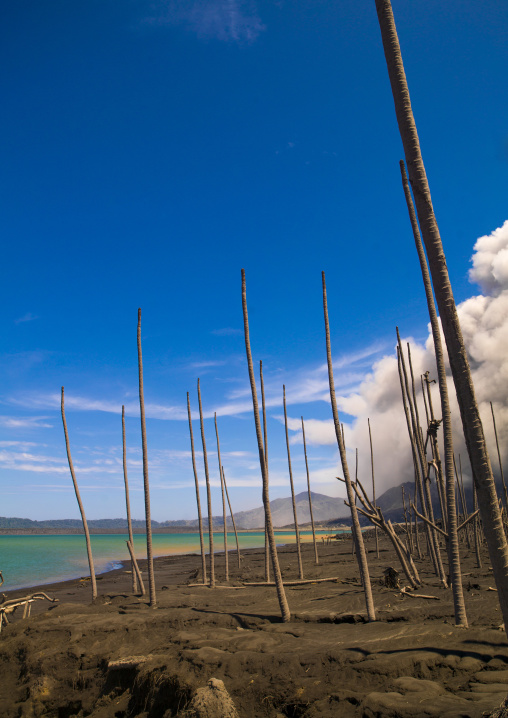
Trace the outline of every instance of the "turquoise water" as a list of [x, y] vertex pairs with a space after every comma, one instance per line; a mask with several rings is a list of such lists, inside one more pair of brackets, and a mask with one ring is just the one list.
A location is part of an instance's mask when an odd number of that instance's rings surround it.
[[[4, 582], [1, 592], [36, 585], [52, 583], [89, 575], [85, 540], [83, 535], [0, 535], [0, 570], [3, 574]], [[121, 566], [120, 562], [129, 558], [126, 544], [127, 534], [91, 535], [92, 549], [96, 573], [101, 573]], [[153, 548], [154, 556], [194, 553], [200, 553], [199, 532], [189, 534], [153, 534]], [[246, 532], [239, 534], [240, 548], [254, 548], [264, 546], [264, 532]], [[136, 558], [146, 558], [146, 535], [136, 534], [133, 538]], [[276, 531], [277, 544], [294, 543], [295, 536], [293, 531]], [[223, 532], [214, 533], [214, 547], [216, 551], [223, 550]], [[228, 548], [232, 550], [236, 549], [234, 533], [228, 534]], [[301, 532], [302, 541], [312, 540], [311, 532]], [[315, 532], [319, 535], [328, 532]]]

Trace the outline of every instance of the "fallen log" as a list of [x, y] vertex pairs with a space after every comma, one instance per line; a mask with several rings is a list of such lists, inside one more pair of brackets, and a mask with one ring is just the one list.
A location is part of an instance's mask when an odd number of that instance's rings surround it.
[[[283, 581], [283, 586], [293, 586], [325, 582], [340, 582], [340, 578], [336, 577], [331, 578], [309, 579], [303, 580]], [[251, 582], [253, 583], [244, 582], [243, 586], [275, 586], [275, 582]]]

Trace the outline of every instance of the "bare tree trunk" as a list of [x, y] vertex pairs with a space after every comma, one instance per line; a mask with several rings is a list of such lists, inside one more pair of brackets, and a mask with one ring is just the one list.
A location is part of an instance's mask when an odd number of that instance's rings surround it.
[[[265, 400], [264, 385], [262, 365], [262, 360], [260, 360], [260, 381], [262, 401], [263, 432], [264, 442], [264, 454], [267, 467], [267, 475], [268, 473], [268, 458], [267, 435], [267, 430], [266, 411]], [[270, 551], [268, 533], [268, 528], [265, 515], [265, 580], [268, 584], [270, 580]]]
[[[123, 459], [123, 467], [126, 503], [126, 510], [128, 529], [129, 540], [132, 546], [134, 545], [133, 538], [129, 493], [127, 467], [126, 444], [125, 419], [125, 408], [122, 404], [122, 437]], [[132, 589], [133, 593], [137, 593], [137, 580], [133, 562], [131, 562], [132, 580]]]
[[137, 582], [139, 584], [140, 590], [141, 595], [144, 596], [146, 592], [145, 588], [137, 562], [134, 552], [134, 548], [133, 544], [130, 540], [126, 542], [127, 546], [131, 559], [132, 568], [135, 573]]
[[[422, 515], [428, 518], [428, 513], [425, 500], [423, 484], [422, 469], [422, 463], [418, 457], [418, 451], [416, 434], [411, 427], [411, 420], [409, 415], [408, 404], [410, 405], [410, 399], [407, 395], [407, 380], [405, 383], [403, 372], [404, 367], [400, 341], [398, 336], [399, 342], [397, 349], [398, 367], [403, 406], [406, 419], [407, 428], [412, 450], [415, 473], [415, 483], [420, 499]], [[429, 524], [425, 523], [425, 532], [428, 544], [428, 549], [436, 574], [439, 575], [439, 571], [434, 547], [431, 536]]]
[[492, 401], [490, 404], [493, 422], [497, 451], [499, 466], [503, 489], [504, 495], [504, 500], [506, 511], [508, 511], [508, 494], [504, 476], [503, 466], [502, 463], [498, 438], [495, 416]]
[[306, 446], [305, 432], [303, 416], [301, 416], [303, 444], [305, 461], [306, 469], [308, 492], [309, 503], [309, 507], [311, 522], [313, 539], [315, 558], [315, 565], [319, 565], [317, 545], [314, 520], [313, 513], [311, 492], [310, 485], [310, 479]]
[[214, 546], [213, 541], [213, 528], [212, 509], [211, 494], [205, 436], [200, 387], [200, 381], [198, 377], [197, 386], [200, 421], [200, 425], [202, 441], [205, 476], [207, 493], [208, 522], [209, 536], [209, 554], [210, 588], [215, 588]]
[[227, 517], [223, 473], [220, 450], [220, 445], [216, 414], [214, 412], [214, 419], [216, 436], [220, 478], [223, 510], [223, 527], [224, 543], [225, 565], [225, 579], [226, 583], [229, 582], [229, 570], [228, 553], [227, 530]]
[[[443, 524], [443, 529], [447, 532], [447, 513], [445, 509], [446, 504], [445, 497], [446, 494], [442, 471], [442, 464], [440, 456], [437, 432], [439, 422], [436, 421], [434, 413], [430, 386], [432, 382], [429, 378], [429, 372], [427, 371], [424, 376], [427, 391], [430, 417], [430, 423], [428, 421], [427, 434], [431, 439], [432, 454], [436, 464], [436, 478]], [[435, 361], [444, 361], [443, 356], [439, 326], [436, 313], [428, 269], [419, 231], [417, 224], [415, 224], [417, 235], [416, 243], [418, 252], [420, 257], [420, 248], [422, 253], [420, 260], [424, 262], [421, 276], [425, 275], [424, 283], [426, 291], [430, 292], [427, 303], [431, 303], [433, 316], [436, 320], [436, 332], [440, 346], [434, 353], [439, 353], [440, 359]], [[407, 176], [405, 178], [405, 167], [402, 163], [401, 168], [403, 172], [403, 180], [404, 190], [408, 192], [407, 200], [410, 204], [415, 221], [414, 209], [412, 203]], [[445, 384], [445, 390], [447, 393], [446, 374], [444, 364], [443, 369]], [[422, 391], [425, 397], [425, 395], [422, 381]], [[452, 456], [453, 454], [453, 441], [452, 443]], [[449, 396], [446, 392], [446, 400]], [[448, 432], [446, 435], [448, 442]]]
[[356, 507], [354, 494], [349, 472], [344, 442], [342, 436], [336, 400], [333, 373], [330, 336], [326, 290], [325, 273], [322, 271], [323, 303], [325, 328], [327, 361], [331, 403], [335, 430], [347, 492], [348, 502], [350, 506], [352, 519], [352, 531], [355, 542], [361, 580], [364, 590], [368, 620], [372, 622], [376, 620], [375, 612], [366, 553]]
[[[371, 429], [370, 420], [368, 417], [369, 441], [370, 445], [371, 467], [373, 499], [374, 506], [376, 502], [375, 483], [374, 460]], [[375, 536], [376, 556], [379, 560], [379, 550], [378, 533], [378, 529], [375, 525]]]
[[[479, 519], [477, 514], [474, 520], [474, 531], [475, 551], [477, 566], [478, 569], [482, 568], [482, 564], [480, 546], [480, 542]], [[476, 512], [478, 508], [476, 489], [473, 481], [473, 511]]]
[[86, 547], [90, 573], [92, 592], [92, 602], [97, 598], [97, 587], [91, 545], [89, 530], [75, 474], [71, 455], [64, 405], [64, 386], [61, 389], [61, 412], [63, 424], [66, 448], [68, 461], [77, 501], [81, 516], [85, 535]]
[[441, 320], [462, 420], [465, 438], [478, 494], [478, 500], [505, 627], [508, 636], [508, 547], [497, 499], [493, 475], [475, 395], [471, 374], [449, 278], [444, 251], [432, 205], [430, 192], [423, 162], [396, 30], [390, 0], [376, 0], [376, 4], [386, 61], [395, 105], [395, 109], [423, 240], [426, 248], [434, 290]]
[[141, 338], [141, 309], [138, 309], [137, 343], [138, 357], [139, 392], [141, 423], [142, 449], [143, 465], [144, 488], [145, 510], [146, 530], [147, 552], [147, 564], [149, 587], [149, 604], [151, 608], [156, 608], [156, 596], [154, 574], [152, 542], [152, 534], [150, 504], [149, 479], [148, 465], [147, 444], [145, 410], [144, 403], [143, 370]]
[[242, 268], [242, 302], [246, 351], [249, 375], [253, 404], [253, 409], [261, 470], [263, 482], [263, 499], [273, 572], [276, 589], [283, 622], [290, 622], [290, 614], [279, 565], [273, 528], [269, 497], [269, 479], [267, 463], [265, 457], [259, 412], [250, 341], [246, 292], [245, 270]]
[[242, 568], [241, 567], [241, 558], [238, 535], [236, 525], [228, 492], [227, 484], [224, 469], [222, 466], [222, 476], [228, 504], [234, 531], [237, 548], [238, 569]]
[[206, 562], [204, 541], [202, 517], [199, 489], [199, 484], [195, 459], [195, 451], [193, 435], [191, 412], [190, 403], [189, 392], [187, 392], [187, 402], [188, 418], [190, 437], [192, 462], [195, 484], [199, 531], [201, 555], [203, 585], [207, 582]]
[[299, 577], [300, 581], [304, 579], [300, 540], [299, 529], [296, 506], [292, 471], [289, 440], [287, 418], [285, 386], [283, 386], [283, 402], [285, 425], [285, 430], [287, 451], [289, 472], [290, 483], [295, 531], [297, 554]]

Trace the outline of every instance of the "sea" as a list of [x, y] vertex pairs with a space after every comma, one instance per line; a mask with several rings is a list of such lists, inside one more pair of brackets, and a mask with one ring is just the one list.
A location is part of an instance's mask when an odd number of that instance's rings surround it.
[[[33, 586], [53, 583], [88, 576], [89, 570], [84, 535], [61, 535], [0, 535], [0, 567], [4, 580], [0, 592]], [[102, 573], [122, 567], [122, 562], [129, 560], [126, 542], [128, 534], [95, 534], [90, 536], [96, 574]], [[180, 533], [176, 534], [153, 534], [152, 539], [154, 557], [179, 554], [200, 553], [199, 533]], [[264, 531], [238, 533], [240, 549], [264, 547]], [[134, 534], [134, 549], [137, 559], [146, 558], [146, 534]], [[277, 545], [295, 543], [295, 534], [291, 531], [275, 531]], [[223, 532], [214, 533], [214, 551], [223, 551]], [[235, 533], [228, 533], [228, 551], [236, 551]], [[301, 541], [312, 541], [312, 532], [300, 531]], [[330, 532], [316, 532], [317, 537]], [[205, 547], [209, 543], [205, 536]]]

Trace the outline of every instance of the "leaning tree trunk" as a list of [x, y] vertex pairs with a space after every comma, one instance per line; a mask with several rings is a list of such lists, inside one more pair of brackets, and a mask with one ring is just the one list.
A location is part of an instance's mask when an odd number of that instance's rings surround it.
[[216, 437], [220, 479], [222, 500], [223, 512], [223, 529], [224, 543], [225, 565], [225, 583], [229, 582], [229, 569], [228, 554], [227, 531], [227, 520], [226, 503], [224, 485], [223, 471], [220, 450], [220, 445], [216, 413], [214, 413], [214, 418]]
[[209, 555], [210, 577], [210, 588], [215, 588], [215, 582], [214, 550], [213, 537], [213, 528], [212, 511], [211, 492], [207, 456], [203, 416], [199, 378], [198, 377], [197, 386], [200, 421], [200, 425], [202, 441], [205, 475], [207, 494], [208, 521], [209, 535]]
[[[372, 440], [372, 436], [370, 423], [370, 419], [368, 418], [369, 441], [370, 445], [371, 466], [372, 484], [373, 497], [373, 501], [374, 507], [376, 503], [375, 482], [374, 460]], [[379, 550], [378, 529], [376, 525], [374, 529], [375, 533], [376, 556], [379, 560]]]
[[[131, 517], [128, 480], [127, 466], [126, 445], [125, 418], [125, 408], [122, 404], [122, 439], [123, 461], [123, 467], [125, 491], [126, 503], [126, 510], [128, 529], [129, 541], [132, 547], [134, 546]], [[137, 592], [137, 576], [134, 565], [134, 561], [131, 561], [132, 585], [133, 594]]]
[[364, 590], [368, 620], [375, 621], [376, 619], [368, 566], [364, 543], [357, 512], [354, 493], [348, 467], [345, 447], [341, 430], [336, 400], [333, 373], [327, 301], [325, 277], [325, 273], [322, 271], [323, 302], [328, 372], [331, 404], [335, 430], [347, 492], [352, 518], [352, 533], [355, 545], [361, 580]]
[[[454, 478], [454, 457], [451, 414], [449, 402], [445, 364], [439, 324], [432, 289], [428, 268], [412, 200], [404, 163], [402, 160], [400, 166], [404, 191], [420, 265], [426, 296], [433, 339], [437, 367], [443, 426], [447, 516], [443, 526], [449, 535], [447, 543], [450, 575], [452, 588], [456, 626], [468, 626], [463, 592], [457, 526]], [[429, 385], [427, 382], [429, 401], [430, 419], [434, 419]], [[436, 451], [436, 460], [440, 459]]]
[[434, 214], [430, 191], [421, 154], [418, 136], [413, 114], [390, 0], [376, 0], [376, 5], [387, 66], [395, 105], [395, 109], [423, 240], [426, 248], [434, 290], [447, 347], [449, 360], [458, 400], [467, 448], [477, 489], [478, 500], [505, 627], [508, 636], [508, 547], [497, 499], [493, 475], [474, 389], [471, 373], [446, 264], [445, 256], [436, 219]]
[[237, 550], [238, 569], [240, 570], [241, 566], [241, 556], [239, 542], [238, 534], [230, 500], [227, 485], [224, 469], [222, 466], [222, 477], [226, 494], [226, 496], [229, 508], [234, 531]]
[[278, 560], [269, 499], [269, 483], [268, 468], [265, 456], [255, 380], [250, 342], [247, 305], [245, 272], [242, 268], [242, 302], [246, 351], [249, 375], [253, 404], [253, 410], [263, 486], [263, 500], [268, 537], [275, 585], [283, 622], [290, 622], [290, 612], [286, 597]]
[[149, 586], [149, 605], [154, 608], [156, 607], [156, 599], [153, 558], [151, 517], [150, 510], [150, 498], [147, 448], [146, 425], [144, 400], [143, 377], [142, 348], [141, 343], [141, 309], [138, 309], [137, 343], [138, 353], [139, 395], [140, 405], [143, 467], [146, 529], [147, 551], [147, 563]]
[[285, 430], [287, 451], [289, 472], [290, 484], [295, 530], [299, 577], [300, 581], [304, 579], [299, 530], [295, 497], [291, 460], [288, 430], [287, 417], [286, 400], [285, 387], [283, 384], [283, 402], [285, 426]]
[[492, 402], [490, 402], [491, 411], [492, 415], [495, 438], [498, 458], [500, 474], [503, 488], [504, 495], [505, 509], [508, 513], [508, 493], [505, 481], [503, 467], [502, 463], [500, 450], [495, 417], [493, 406]]
[[97, 598], [97, 587], [91, 545], [89, 530], [75, 475], [71, 454], [64, 408], [64, 386], [61, 389], [61, 410], [67, 454], [70, 471], [80, 512], [82, 520], [85, 537], [87, 554], [90, 572], [92, 591], [92, 602]]
[[[262, 360], [260, 360], [260, 382], [262, 402], [263, 433], [264, 443], [264, 451], [265, 461], [267, 465], [267, 474], [268, 472], [268, 457], [267, 434], [266, 408], [262, 364]], [[265, 581], [268, 583], [270, 579], [270, 570], [269, 566], [270, 556], [270, 550], [268, 536], [268, 529], [265, 517]]]
[[192, 463], [195, 482], [196, 497], [198, 517], [201, 555], [203, 584], [207, 583], [206, 563], [204, 542], [202, 516], [199, 489], [199, 484], [195, 459], [195, 453], [190, 405], [189, 392], [187, 392], [187, 401], [188, 419], [190, 436], [191, 448]]
[[305, 432], [303, 416], [301, 417], [302, 429], [302, 433], [304, 453], [306, 470], [309, 504], [309, 508], [311, 521], [313, 541], [315, 558], [315, 565], [319, 565], [319, 561], [318, 554], [316, 537], [315, 530], [315, 526], [313, 514], [312, 499], [310, 485], [310, 479], [306, 446]]

